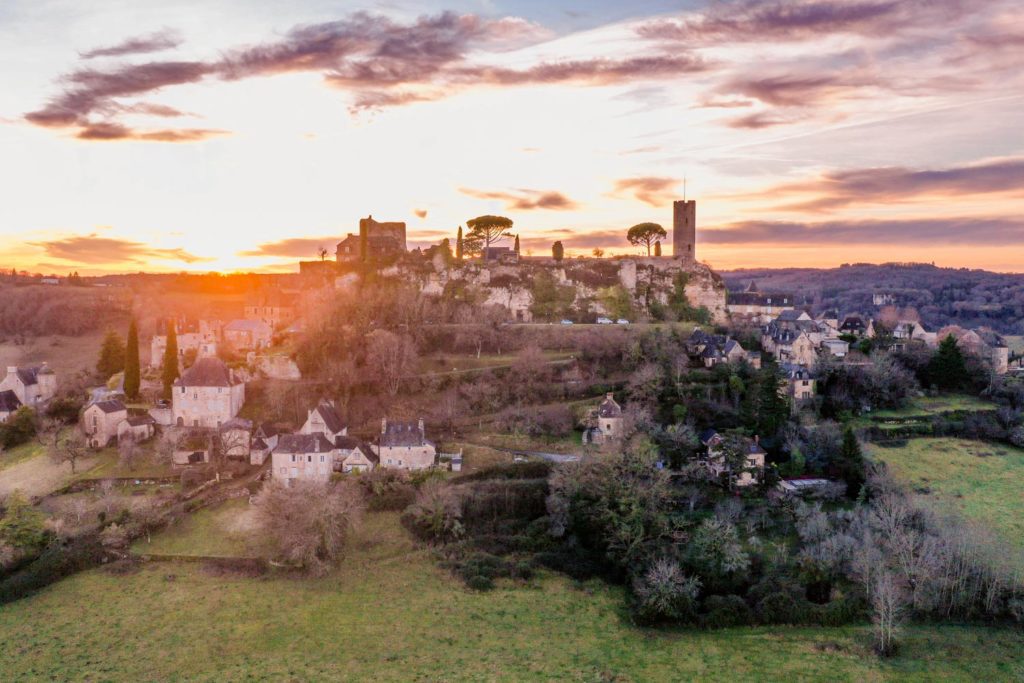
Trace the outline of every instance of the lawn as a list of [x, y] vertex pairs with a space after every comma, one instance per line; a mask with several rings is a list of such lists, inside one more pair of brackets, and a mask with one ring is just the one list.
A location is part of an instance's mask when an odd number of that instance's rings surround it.
[[929, 396], [914, 398], [906, 407], [898, 409], [887, 409], [871, 412], [865, 417], [882, 418], [903, 418], [928, 417], [947, 412], [965, 410], [996, 410], [997, 406], [991, 402], [985, 401], [975, 396], [956, 394], [945, 394], [933, 397]]
[[6, 451], [0, 452], [0, 471], [31, 459], [45, 454], [45, 447], [34, 440], [26, 443]]
[[[474, 354], [458, 354], [440, 353], [427, 356], [420, 359], [418, 367], [418, 374], [433, 374], [459, 372], [465, 372], [511, 366], [517, 361], [517, 353], [495, 354], [482, 354], [478, 357]], [[548, 362], [566, 361], [572, 357], [570, 353], [547, 350], [542, 352]]]
[[265, 554], [265, 546], [256, 532], [253, 511], [246, 497], [227, 501], [214, 507], [206, 508], [187, 516], [176, 524], [152, 537], [151, 542], [141, 539], [132, 545], [132, 551], [137, 554], [231, 557], [258, 557]]
[[1020, 632], [973, 627], [912, 627], [897, 658], [882, 662], [869, 653], [866, 628], [749, 628], [712, 632], [662, 632], [638, 629], [625, 622], [621, 590], [594, 581], [579, 585], [559, 576], [544, 576], [526, 584], [504, 583], [491, 593], [469, 592], [436, 564], [429, 551], [415, 548], [400, 528], [394, 514], [373, 514], [340, 568], [324, 579], [227, 576], [192, 564], [150, 563], [137, 573], [118, 576], [99, 569], [80, 574], [20, 602], [0, 607], [0, 642], [6, 643], [0, 663], [0, 680], [34, 681], [133, 680], [245, 681], [370, 680], [384, 681], [527, 680], [646, 681], [679, 680], [765, 681], [1019, 680], [1024, 676]]
[[158, 461], [154, 453], [155, 439], [140, 445], [139, 452], [136, 461], [130, 469], [121, 464], [117, 448], [112, 447], [99, 450], [95, 461], [90, 461], [90, 466], [79, 475], [79, 479], [132, 478], [146, 478], [169, 477], [180, 474], [180, 470], [175, 470], [170, 463]]
[[909, 440], [904, 447], [894, 448], [872, 447], [872, 457], [887, 463], [897, 477], [909, 483], [923, 499], [950, 505], [959, 510], [969, 519], [983, 523], [1000, 534], [1016, 547], [1020, 553], [1024, 553], [1024, 496], [1021, 491], [1021, 479], [1024, 475], [1024, 450], [1002, 445], [952, 438], [924, 438]]

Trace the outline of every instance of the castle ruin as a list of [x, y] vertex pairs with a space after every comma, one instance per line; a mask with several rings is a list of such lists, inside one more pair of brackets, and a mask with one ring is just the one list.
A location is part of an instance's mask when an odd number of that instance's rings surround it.
[[680, 200], [673, 202], [673, 231], [672, 235], [673, 245], [673, 257], [689, 262], [694, 262], [696, 258], [695, 247], [696, 223], [696, 200]]

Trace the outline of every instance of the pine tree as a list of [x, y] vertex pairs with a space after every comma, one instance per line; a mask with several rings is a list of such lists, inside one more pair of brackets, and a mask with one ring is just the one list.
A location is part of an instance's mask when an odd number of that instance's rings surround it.
[[970, 376], [967, 370], [965, 359], [954, 336], [950, 333], [940, 343], [937, 351], [929, 363], [928, 374], [932, 383], [943, 389], [950, 390], [956, 390], [964, 388], [970, 380]]
[[514, 252], [518, 255], [520, 252], [520, 239], [518, 233], [515, 237], [514, 244]]
[[463, 230], [461, 224], [458, 229], [457, 235], [456, 250], [456, 260], [461, 262], [464, 257]]
[[760, 389], [757, 408], [757, 427], [760, 435], [764, 438], [773, 438], [785, 424], [790, 414], [790, 407], [787, 399], [782, 390], [782, 381], [776, 363], [767, 363], [760, 374]]
[[104, 338], [96, 368], [99, 376], [104, 381], [124, 369], [125, 357], [125, 346], [121, 337], [114, 330], [109, 330]]
[[660, 240], [655, 242], [654, 249], [654, 257], [662, 257], [662, 251], [661, 244]]
[[860, 445], [852, 427], [847, 426], [844, 432], [838, 465], [839, 475], [847, 483], [846, 495], [852, 499], [857, 497], [866, 480], [864, 460]]
[[555, 261], [560, 262], [564, 259], [564, 249], [563, 245], [561, 241], [555, 241], [552, 246], [552, 255]]
[[127, 397], [134, 400], [138, 397], [141, 378], [141, 372], [139, 356], [139, 347], [137, 327], [135, 320], [132, 318], [127, 336], [127, 345], [125, 355], [124, 389]]
[[179, 377], [178, 360], [178, 352], [175, 325], [170, 319], [167, 323], [167, 341], [164, 354], [162, 371], [163, 389], [163, 394], [165, 399], [170, 399], [174, 381]]

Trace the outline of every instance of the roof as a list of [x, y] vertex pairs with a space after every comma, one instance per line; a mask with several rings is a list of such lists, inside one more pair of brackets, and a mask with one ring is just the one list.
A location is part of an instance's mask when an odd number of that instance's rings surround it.
[[754, 293], [759, 292], [755, 281], [752, 279], [747, 287], [744, 291], [750, 293]]
[[271, 327], [261, 320], [240, 319], [236, 319], [227, 324], [224, 329], [227, 331], [267, 333], [272, 331]]
[[798, 322], [804, 314], [804, 311], [795, 309], [791, 309], [780, 312], [776, 319], [777, 321], [784, 322]]
[[745, 350], [741, 346], [736, 340], [730, 338], [726, 343], [724, 349], [724, 351], [727, 355], [735, 350], [737, 350], [741, 352]]
[[699, 436], [700, 441], [707, 446], [715, 437], [719, 436], [716, 430], [710, 428], [702, 431]]
[[333, 404], [323, 399], [314, 410], [321, 418], [326, 426], [333, 434], [342, 431], [346, 426], [343, 420]]
[[199, 359], [190, 367], [184, 371], [179, 379], [174, 382], [175, 386], [217, 387], [229, 387], [237, 383], [232, 380], [231, 374], [224, 362], [217, 358], [205, 357]]
[[92, 404], [92, 405], [98, 408], [103, 412], [108, 414], [127, 410], [126, 406], [119, 400], [114, 399], [110, 400], [99, 401]]
[[379, 463], [379, 457], [366, 443], [354, 438], [346, 436], [338, 436], [335, 440], [335, 444], [338, 449], [348, 451], [353, 451], [357, 450], [365, 456], [369, 460], [375, 463]]
[[294, 453], [327, 453], [335, 449], [335, 445], [330, 442], [322, 433], [315, 434], [284, 434], [280, 436], [278, 443], [273, 452]]
[[766, 454], [766, 452], [759, 444], [757, 440], [751, 439], [747, 444], [746, 450], [748, 454]]
[[261, 423], [257, 429], [257, 433], [262, 436], [266, 438], [271, 438], [277, 435], [280, 431], [277, 427], [272, 424], [265, 423]]
[[603, 418], [610, 418], [621, 417], [622, 413], [621, 407], [619, 405], [613, 398], [609, 393], [600, 405], [598, 409], [598, 415]]
[[261, 438], [257, 437], [251, 444], [251, 450], [258, 451], [263, 450], [267, 450], [269, 447], [267, 443]]
[[19, 408], [22, 405], [20, 400], [12, 390], [7, 390], [3, 391], [0, 391], [0, 412], [13, 412]]
[[792, 294], [776, 293], [765, 293], [754, 291], [745, 290], [740, 292], [728, 292], [727, 297], [727, 305], [746, 305], [769, 306], [777, 307], [784, 306], [793, 306], [794, 303]]
[[383, 433], [380, 438], [380, 445], [384, 447], [404, 447], [421, 446], [429, 443], [426, 439], [424, 434], [420, 430], [417, 422], [387, 422]]
[[220, 430], [223, 431], [238, 430], [251, 431], [253, 425], [252, 421], [239, 417], [235, 417], [220, 425]]
[[15, 371], [23, 385], [28, 386], [37, 384], [38, 380], [37, 376], [42, 368], [39, 367], [17, 367]]
[[142, 415], [138, 416], [130, 416], [125, 420], [130, 426], [135, 427], [147, 425], [151, 424], [155, 424], [155, 420], [150, 415]]

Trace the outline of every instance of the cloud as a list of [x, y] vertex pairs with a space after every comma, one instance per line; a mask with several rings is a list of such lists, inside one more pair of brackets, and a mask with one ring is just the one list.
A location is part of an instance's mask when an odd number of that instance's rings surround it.
[[76, 132], [77, 139], [97, 141], [128, 140], [170, 142], [189, 142], [205, 140], [214, 137], [229, 134], [228, 131], [212, 129], [188, 129], [135, 130], [121, 124], [107, 122], [89, 123]]
[[805, 117], [784, 116], [768, 111], [762, 111], [739, 117], [731, 118], [726, 121], [726, 125], [732, 128], [757, 130], [782, 125], [789, 125], [803, 120]]
[[802, 246], [858, 244], [941, 246], [946, 245], [993, 246], [1014, 246], [1024, 240], [1024, 219], [1000, 217], [956, 217], [948, 218], [895, 219], [889, 220], [844, 220], [810, 223], [801, 222], [743, 221], [700, 231], [700, 241], [704, 243], [729, 245], [770, 244]]
[[680, 181], [674, 178], [658, 177], [638, 177], [618, 180], [615, 184], [612, 195], [632, 194], [635, 198], [653, 207], [659, 207], [663, 206], [676, 197], [674, 189]]
[[331, 251], [339, 241], [339, 237], [335, 235], [321, 238], [291, 238], [274, 242], [262, 243], [254, 249], [238, 252], [238, 256], [255, 257], [266, 257], [313, 258], [317, 256], [317, 251], [321, 246]]
[[783, 210], [824, 211], [866, 202], [894, 202], [932, 195], [954, 196], [1011, 192], [1024, 197], [1024, 158], [1007, 158], [986, 161], [970, 165], [934, 170], [909, 169], [902, 167], [888, 167], [833, 171], [811, 180], [777, 185], [758, 193], [758, 196], [776, 198], [788, 195], [812, 195], [811, 199], [778, 207]]
[[772, 105], [784, 107], [803, 107], [819, 104], [824, 100], [846, 90], [861, 88], [880, 84], [878, 80], [868, 75], [851, 73], [845, 74], [841, 73], [803, 74], [789, 73], [775, 76], [761, 77], [742, 76], [732, 79], [719, 88], [720, 92], [742, 95]]
[[427, 217], [428, 213], [428, 209], [414, 209], [413, 212], [418, 218], [423, 219]]
[[125, 239], [102, 237], [95, 234], [70, 237], [40, 242], [30, 242], [29, 245], [40, 248], [50, 257], [82, 264], [146, 263], [152, 260], [175, 261], [193, 263], [215, 260], [192, 254], [181, 248], [159, 248]]
[[461, 193], [475, 198], [489, 200], [497, 200], [505, 202], [506, 209], [523, 211], [536, 210], [572, 210], [578, 208], [578, 204], [570, 198], [559, 192], [550, 190], [546, 191], [538, 190], [520, 189], [515, 192], [493, 191], [485, 191], [466, 188], [458, 188]]
[[651, 40], [713, 45], [729, 43], [819, 40], [829, 34], [853, 34], [870, 37], [889, 34], [898, 30], [948, 22], [971, 10], [973, 3], [963, 0], [743, 0], [713, 4], [703, 13], [680, 19], [661, 19], [642, 24], [637, 30], [640, 36]]
[[554, 241], [561, 241], [564, 247], [570, 249], [591, 249], [595, 247], [612, 248], [626, 246], [625, 231], [619, 230], [613, 230], [581, 232], [570, 230], [554, 230], [522, 237], [522, 242], [525, 247], [539, 252], [549, 250]]
[[183, 41], [175, 31], [165, 30], [144, 36], [129, 38], [115, 45], [95, 49], [79, 53], [81, 58], [86, 59], [109, 56], [121, 56], [133, 54], [149, 53], [171, 49], [178, 47]]

